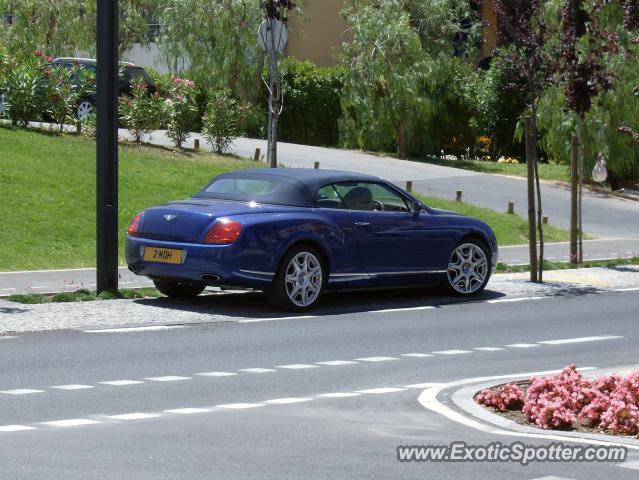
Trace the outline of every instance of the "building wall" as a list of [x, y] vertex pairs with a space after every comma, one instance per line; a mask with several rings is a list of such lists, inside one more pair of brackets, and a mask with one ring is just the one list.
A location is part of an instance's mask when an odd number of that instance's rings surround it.
[[482, 7], [482, 19], [483, 23], [482, 30], [482, 40], [481, 59], [493, 56], [494, 51], [496, 47], [496, 29], [497, 21], [494, 9], [494, 0], [484, 0]]
[[288, 55], [300, 60], [308, 60], [320, 66], [332, 66], [337, 64], [334, 54], [334, 49], [339, 49], [343, 42], [348, 42], [352, 38], [346, 30], [346, 25], [340, 13], [344, 6], [344, 0], [307, 0], [304, 9], [304, 15], [307, 21], [301, 22], [294, 14], [289, 21], [289, 40], [287, 50]]

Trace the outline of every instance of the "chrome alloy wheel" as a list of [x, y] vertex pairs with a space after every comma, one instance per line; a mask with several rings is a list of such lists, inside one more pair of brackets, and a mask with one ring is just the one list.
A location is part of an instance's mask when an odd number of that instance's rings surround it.
[[78, 105], [76, 111], [76, 115], [79, 120], [83, 120], [90, 116], [93, 112], [93, 106], [91, 102], [87, 100], [82, 100]]
[[286, 269], [285, 279], [286, 291], [288, 297], [292, 303], [299, 307], [306, 307], [314, 303], [317, 299], [321, 291], [323, 281], [322, 268], [320, 262], [316, 256], [308, 252], [300, 252], [291, 259]]
[[449, 262], [447, 274], [450, 285], [456, 292], [463, 294], [472, 294], [479, 290], [483, 285], [489, 272], [488, 261], [484, 250], [474, 243], [466, 243], [458, 246], [453, 252]]

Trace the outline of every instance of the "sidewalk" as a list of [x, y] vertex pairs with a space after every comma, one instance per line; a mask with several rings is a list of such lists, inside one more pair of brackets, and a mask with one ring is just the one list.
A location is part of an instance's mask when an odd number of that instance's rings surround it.
[[[60, 303], [29, 305], [0, 300], [0, 335], [10, 333], [67, 329], [87, 329], [136, 326], [171, 326], [202, 323], [271, 320], [282, 318], [292, 318], [289, 312], [281, 312], [268, 308], [262, 295], [257, 293], [211, 291], [195, 299], [173, 300], [168, 298]], [[485, 293], [473, 301], [504, 302], [539, 300], [552, 297], [620, 292], [639, 289], [639, 265], [628, 267], [580, 269], [546, 272], [544, 285], [529, 282], [527, 273], [497, 274], [492, 278]], [[435, 291], [406, 291], [387, 297], [368, 293], [346, 293], [328, 296], [319, 308], [309, 314], [315, 317], [330, 315], [402, 308], [414, 308], [421, 309], [425, 306], [444, 306], [466, 301], [456, 298], [441, 296]], [[355, 301], [349, 301], [350, 295], [355, 295]]]
[[[96, 284], [96, 271], [92, 267], [83, 269], [51, 270], [0, 273], [0, 298], [19, 293], [47, 293], [72, 292], [81, 289], [95, 290]], [[593, 261], [617, 258], [624, 258], [639, 257], [639, 242], [635, 239], [584, 240], [584, 259]], [[528, 246], [524, 245], [500, 247], [499, 262], [511, 265], [521, 265], [528, 264]], [[129, 288], [152, 287], [154, 283], [145, 277], [136, 276], [125, 267], [119, 267], [119, 282], [120, 288]], [[568, 262], [570, 247], [568, 242], [548, 244], [545, 247], [545, 259], [551, 261]]]

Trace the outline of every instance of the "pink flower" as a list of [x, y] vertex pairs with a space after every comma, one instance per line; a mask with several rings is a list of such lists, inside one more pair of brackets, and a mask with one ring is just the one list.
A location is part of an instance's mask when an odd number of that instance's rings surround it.
[[43, 56], [43, 52], [39, 49], [36, 49], [34, 53], [35, 56], [39, 58]]

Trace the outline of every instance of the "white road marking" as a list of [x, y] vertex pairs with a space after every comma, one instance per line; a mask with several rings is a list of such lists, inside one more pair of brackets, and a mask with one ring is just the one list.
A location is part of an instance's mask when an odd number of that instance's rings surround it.
[[43, 390], [31, 389], [13, 389], [15, 390], [10, 390], [0, 391], [0, 393], [6, 394], [17, 395], [31, 394], [38, 393], [44, 393], [44, 391]]
[[435, 354], [446, 355], [454, 355], [470, 353], [472, 352], [468, 350], [446, 350], [444, 351], [439, 351], [431, 352]]
[[182, 414], [189, 414], [208, 413], [213, 411], [211, 409], [203, 408], [182, 408], [180, 409], [176, 409], [164, 410], [165, 413]]
[[499, 347], [476, 347], [478, 348], [473, 348], [473, 350], [482, 351], [502, 351], [506, 349]]
[[237, 373], [229, 372], [204, 372], [200, 373], [196, 373], [195, 375], [199, 376], [210, 377], [223, 377], [234, 376], [238, 375]]
[[317, 318], [317, 316], [291, 316], [287, 317], [276, 317], [272, 318], [250, 319], [246, 319], [240, 320], [236, 323], [256, 323], [263, 322], [278, 321], [289, 320], [306, 319]]
[[501, 303], [510, 303], [526, 301], [540, 300], [542, 299], [549, 298], [551, 297], [542, 297], [536, 296], [538, 297], [529, 297], [509, 298], [505, 298], [493, 300], [489, 300], [486, 302], [492, 304]]
[[[621, 443], [614, 440], [608, 442], [582, 438], [565, 436], [555, 434], [533, 433], [523, 433], [509, 430], [505, 430], [479, 422], [462, 414], [443, 404], [437, 398], [438, 394], [445, 389], [460, 386], [484, 383], [489, 381], [516, 378], [528, 378], [534, 376], [541, 376], [557, 374], [560, 370], [523, 373], [508, 375], [481, 377], [468, 379], [452, 382], [425, 390], [418, 398], [419, 403], [425, 408], [441, 415], [454, 422], [494, 435], [500, 435], [549, 440], [555, 440], [572, 443], [578, 443], [596, 445], [622, 445], [629, 449], [638, 450], [639, 446]], [[595, 369], [595, 367], [582, 367], [578, 371], [586, 371]]]
[[399, 359], [395, 357], [387, 357], [379, 356], [377, 357], [368, 357], [354, 359], [357, 361], [370, 362], [379, 362], [397, 360]]
[[262, 403], [232, 403], [234, 404], [229, 404], [217, 405], [217, 408], [224, 409], [248, 409], [252, 408], [261, 407], [265, 405]]
[[69, 427], [87, 425], [100, 423], [99, 421], [87, 419], [70, 419], [66, 420], [60, 420], [56, 421], [42, 422], [42, 424], [51, 426], [62, 427]]
[[540, 346], [538, 344], [524, 343], [515, 343], [517, 344], [512, 344], [506, 345], [506, 347], [515, 348], [532, 348]]
[[32, 289], [44, 289], [49, 287], [47, 286], [33, 286], [28, 288]]
[[628, 292], [639, 291], [639, 287], [634, 287], [630, 288], [625, 288], [613, 290], [616, 292]]
[[341, 366], [358, 364], [359, 363], [355, 361], [335, 360], [334, 361], [330, 361], [316, 362], [315, 363], [319, 365], [334, 366]]
[[21, 425], [8, 425], [4, 426], [0, 426], [0, 432], [13, 432], [22, 431], [33, 430], [37, 428], [28, 426]]
[[299, 403], [310, 401], [312, 400], [312, 398], [304, 397], [298, 398], [294, 397], [290, 397], [288, 398], [282, 398], [270, 400], [268, 400], [264, 402], [265, 404], [274, 405], [290, 404]]
[[350, 392], [337, 392], [333, 393], [329, 393], [321, 394], [317, 395], [317, 398], [345, 398], [358, 396], [362, 395], [360, 393]]
[[558, 345], [576, 343], [589, 342], [616, 339], [625, 338], [622, 336], [593, 336], [589, 337], [585, 337], [553, 340], [540, 341], [536, 343], [548, 345]]
[[387, 387], [385, 388], [377, 388], [361, 390], [357, 390], [356, 393], [367, 394], [378, 394], [393, 393], [398, 392], [405, 391], [408, 389], [404, 388]]
[[293, 370], [306, 369], [318, 368], [320, 367], [316, 365], [304, 364], [291, 364], [289, 365], [281, 365], [276, 367], [276, 368], [289, 369]]
[[575, 479], [570, 479], [565, 477], [549, 476], [546, 476], [542, 477], [538, 477], [530, 480], [573, 480]]
[[631, 462], [627, 462], [620, 464], [616, 465], [623, 468], [627, 468], [632, 469], [639, 470], [639, 461], [635, 461]]
[[265, 373], [276, 372], [276, 370], [267, 368], [249, 368], [247, 369], [242, 369], [238, 370], [241, 372], [252, 373], [259, 373], [257, 374]]
[[416, 384], [404, 385], [403, 388], [412, 389], [423, 389], [435, 387], [442, 385], [441, 383], [420, 383]]
[[4, 340], [8, 339], [19, 338], [16, 336], [0, 336], [0, 340]]
[[15, 288], [2, 288], [4, 289], [0, 289], [2, 291], [14, 291], [18, 289]]
[[434, 309], [437, 307], [431, 306], [419, 306], [421, 307], [417, 307], [397, 308], [393, 309], [373, 310], [366, 313], [390, 313], [395, 312], [418, 311]]
[[113, 381], [102, 381], [97, 383], [114, 386], [125, 386], [129, 385], [142, 384], [146, 382], [134, 380], [115, 380]]
[[432, 354], [420, 353], [407, 353], [406, 354], [402, 354], [400, 355], [406, 357], [421, 358], [434, 356]]
[[136, 327], [124, 328], [98, 329], [87, 330], [83, 330], [84, 333], [132, 333], [136, 332], [157, 331], [171, 330], [174, 329], [187, 328], [183, 325], [159, 325], [157, 326]]
[[91, 389], [95, 387], [89, 385], [75, 384], [70, 384], [68, 385], [64, 385], [52, 386], [51, 388], [63, 390], [72, 390]]
[[116, 420], [139, 420], [159, 417], [161, 415], [157, 414], [137, 413], [130, 413], [128, 414], [111, 415], [111, 416], [107, 417]]
[[192, 377], [176, 376], [161, 376], [159, 377], [146, 377], [145, 379], [150, 381], [159, 382], [170, 382], [177, 381], [190, 380], [191, 378]]

